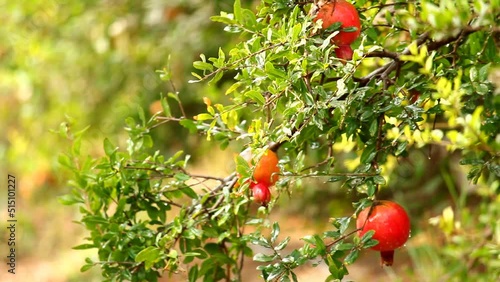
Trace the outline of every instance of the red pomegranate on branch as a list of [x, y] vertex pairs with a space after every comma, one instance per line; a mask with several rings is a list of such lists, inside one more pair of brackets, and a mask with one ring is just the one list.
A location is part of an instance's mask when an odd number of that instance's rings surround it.
[[375, 230], [372, 239], [376, 239], [379, 243], [371, 248], [372, 249], [381, 252], [381, 262], [382, 266], [390, 266], [393, 264], [394, 250], [404, 245], [409, 237], [410, 233], [410, 221], [408, 216], [403, 207], [396, 203], [391, 201], [379, 200], [381, 201], [375, 201], [372, 206], [366, 208], [359, 214], [356, 222], [356, 226], [359, 230], [358, 233], [360, 237], [370, 230]]

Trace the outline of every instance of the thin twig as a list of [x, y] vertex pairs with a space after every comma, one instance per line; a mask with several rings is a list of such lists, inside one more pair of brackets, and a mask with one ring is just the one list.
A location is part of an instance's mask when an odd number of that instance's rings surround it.
[[[338, 238], [330, 243], [326, 245], [327, 250], [328, 249], [332, 247], [339, 242], [353, 235], [360, 230], [362, 229], [360, 228], [358, 228]], [[329, 249], [328, 251], [330, 251]]]
[[367, 8], [365, 8], [359, 9], [359, 12], [362, 13], [365, 11], [372, 9], [381, 9], [387, 7], [399, 5], [406, 5], [409, 3], [405, 2], [399, 2], [397, 3], [388, 3], [379, 5], [371, 6]]
[[393, 29], [401, 30], [407, 32], [411, 32], [407, 29], [402, 27], [389, 24], [374, 24], [371, 26], [378, 27], [387, 27]]

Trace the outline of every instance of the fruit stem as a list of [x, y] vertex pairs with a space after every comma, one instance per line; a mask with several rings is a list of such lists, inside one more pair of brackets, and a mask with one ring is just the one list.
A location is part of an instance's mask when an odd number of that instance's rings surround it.
[[392, 266], [393, 262], [394, 254], [394, 250], [389, 250], [391, 251], [382, 251], [380, 252], [381, 256], [381, 266]]

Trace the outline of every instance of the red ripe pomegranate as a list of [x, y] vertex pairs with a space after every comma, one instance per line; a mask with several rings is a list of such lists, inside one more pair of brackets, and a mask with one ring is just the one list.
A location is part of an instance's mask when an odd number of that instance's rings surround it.
[[[349, 45], [359, 37], [361, 26], [359, 16], [355, 7], [350, 3], [343, 0], [331, 0], [320, 7], [314, 21], [322, 20], [322, 28], [325, 29], [337, 22], [341, 22], [341, 29], [336, 36], [331, 40], [339, 46], [344, 45]], [[357, 31], [348, 32], [342, 30], [342, 29], [355, 27]]]
[[266, 205], [270, 202], [271, 198], [271, 194], [269, 188], [266, 184], [262, 183], [251, 183], [250, 188], [252, 190], [252, 194], [255, 202], [261, 204], [265, 206]]
[[371, 248], [372, 249], [381, 252], [381, 265], [391, 266], [393, 264], [394, 250], [404, 245], [409, 237], [410, 233], [410, 221], [405, 209], [395, 202], [381, 200], [374, 203], [373, 206], [365, 208], [359, 215], [356, 222], [356, 226], [359, 230], [358, 233], [360, 237], [370, 230], [374, 230], [375, 232], [372, 238], [380, 242]]
[[353, 55], [353, 51], [350, 45], [339, 45], [335, 50], [336, 57], [340, 59], [346, 60], [351, 60]]

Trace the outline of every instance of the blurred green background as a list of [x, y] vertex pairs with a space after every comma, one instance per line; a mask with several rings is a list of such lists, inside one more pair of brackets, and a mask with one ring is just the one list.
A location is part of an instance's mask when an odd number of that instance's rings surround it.
[[[156, 102], [162, 94], [172, 91], [171, 85], [161, 81], [156, 71], [170, 66], [176, 88], [185, 104], [186, 110], [193, 114], [204, 108], [200, 97], [215, 95], [215, 90], [202, 85], [190, 85], [186, 83], [190, 76], [192, 62], [198, 58], [200, 53], [211, 55], [234, 38], [221, 31], [223, 25], [212, 23], [208, 17], [232, 8], [232, 1], [175, 1], [40, 1], [36, 0], [14, 1], [0, 0], [0, 126], [2, 133], [0, 137], [0, 168], [3, 187], [7, 185], [7, 173], [17, 178], [17, 249], [18, 267], [16, 276], [10, 276], [1, 266], [0, 281], [70, 281], [100, 281], [98, 271], [82, 274], [78, 271], [88, 253], [71, 250], [71, 247], [81, 242], [84, 235], [83, 228], [71, 222], [79, 216], [75, 207], [62, 206], [56, 198], [69, 192], [67, 183], [68, 176], [58, 165], [58, 156], [69, 148], [69, 142], [57, 134], [61, 125], [74, 133], [88, 126], [82, 150], [94, 156], [100, 156], [103, 137], [125, 141], [124, 121], [127, 116], [136, 116], [139, 108], [143, 108], [149, 116], [159, 108]], [[173, 152], [187, 145], [195, 145], [199, 140], [188, 139], [187, 134], [174, 125], [168, 125], [155, 132], [164, 150]], [[6, 225], [6, 192], [0, 195], [1, 227]], [[2, 227], [1, 252], [3, 258], [7, 248], [7, 234]], [[207, 150], [202, 145], [198, 150]]]
[[[218, 85], [188, 84], [192, 63], [202, 53], [213, 57], [218, 49], [241, 40], [238, 35], [222, 32], [223, 25], [211, 22], [209, 17], [232, 9], [232, 1], [170, 0], [128, 1], [124, 0], [90, 1], [70, 1], [38, 0], [16, 1], [0, 0], [0, 140], [0, 166], [2, 187], [6, 187], [8, 173], [17, 178], [17, 273], [14, 277], [1, 268], [0, 281], [101, 281], [98, 268], [84, 273], [79, 272], [85, 257], [93, 255], [94, 250], [76, 251], [70, 248], [82, 242], [86, 232], [71, 221], [79, 217], [76, 208], [61, 205], [56, 198], [69, 192], [68, 176], [58, 165], [58, 155], [69, 149], [70, 143], [56, 133], [62, 127], [74, 133], [88, 126], [82, 150], [95, 157], [102, 154], [102, 141], [105, 136], [122, 143], [126, 139], [124, 119], [129, 116], [136, 116], [139, 108], [144, 108], [148, 116], [159, 110], [158, 98], [170, 91], [178, 91], [189, 116], [203, 110], [202, 96], [221, 101], [224, 78]], [[499, 244], [499, 226], [489, 226], [499, 217], [497, 187], [471, 186], [465, 178], [464, 169], [457, 164], [457, 157], [435, 148], [430, 161], [427, 149], [413, 151], [408, 159], [398, 164], [384, 197], [396, 199], [408, 209], [413, 219], [413, 236], [407, 247], [400, 251], [401, 261], [394, 269], [379, 269], [377, 253], [366, 253], [351, 269], [351, 279], [365, 282], [368, 276], [373, 281], [433, 281], [437, 277], [445, 277], [450, 272], [487, 269], [483, 265], [494, 263], [500, 267], [498, 255], [488, 253]], [[352, 213], [350, 201], [357, 197], [328, 184], [311, 180], [304, 183], [304, 189], [291, 199], [282, 198], [280, 207], [272, 217], [277, 220], [282, 219], [282, 232], [292, 234], [297, 245], [301, 236], [327, 229], [328, 217]], [[223, 175], [230, 171], [233, 151], [220, 152], [215, 144], [206, 143], [203, 137], [188, 136], [186, 130], [170, 124], [154, 132], [156, 146], [167, 154], [182, 148], [194, 157], [197, 170]], [[7, 248], [6, 215], [6, 192], [0, 195], [1, 254], [4, 259]], [[435, 217], [436, 226], [429, 224], [429, 218], [437, 216], [448, 206], [460, 207], [450, 222]], [[155, 70], [171, 67], [174, 85], [161, 81]], [[301, 281], [308, 281], [306, 277], [326, 277], [326, 273], [310, 267], [302, 270]], [[442, 248], [452, 235], [460, 243]], [[451, 228], [447, 235], [445, 224], [462, 224], [461, 229]], [[465, 257], [475, 251], [481, 252], [473, 262]], [[255, 5], [260, 1], [241, 1], [247, 6]], [[216, 154], [219, 161], [215, 165], [210, 161]], [[249, 269], [253, 278], [258, 275], [255, 269]], [[476, 238], [487, 238], [482, 245]], [[479, 246], [468, 246], [475, 241]]]

